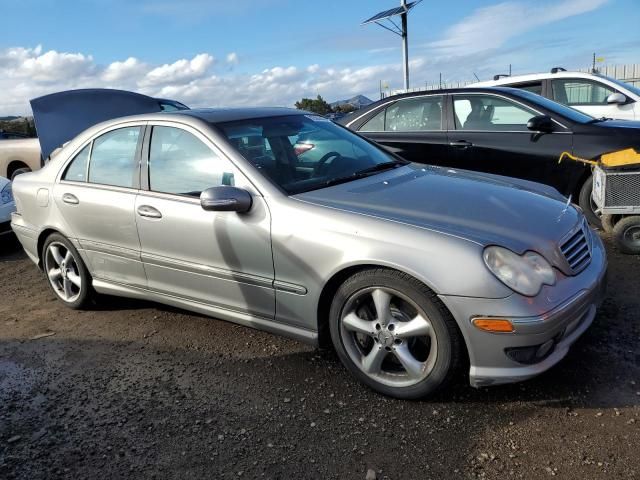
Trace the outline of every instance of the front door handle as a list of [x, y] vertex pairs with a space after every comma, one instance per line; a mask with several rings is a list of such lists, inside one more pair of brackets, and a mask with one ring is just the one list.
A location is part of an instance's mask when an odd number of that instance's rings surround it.
[[64, 195], [63, 193], [62, 200], [63, 202], [71, 205], [75, 205], [79, 204], [79, 202], [78, 198], [74, 195], [69, 193], [65, 193]]
[[465, 149], [473, 146], [473, 143], [463, 140], [458, 141], [450, 142], [449, 145], [456, 148]]
[[158, 219], [163, 217], [160, 211], [153, 207], [148, 205], [142, 205], [138, 207], [137, 212], [139, 216], [150, 218], [154, 218]]

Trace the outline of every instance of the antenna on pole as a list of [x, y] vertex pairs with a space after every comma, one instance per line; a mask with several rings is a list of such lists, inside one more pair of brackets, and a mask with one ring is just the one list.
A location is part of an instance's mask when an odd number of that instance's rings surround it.
[[[403, 65], [404, 89], [409, 90], [409, 71], [408, 48], [408, 34], [407, 19], [409, 11], [423, 0], [417, 0], [409, 3], [405, 0], [401, 0], [399, 7], [380, 12], [362, 23], [364, 25], [374, 23], [392, 32], [401, 37], [402, 41]], [[393, 21], [393, 17], [400, 15], [401, 25], [399, 26]], [[386, 25], [381, 21], [388, 21]]]

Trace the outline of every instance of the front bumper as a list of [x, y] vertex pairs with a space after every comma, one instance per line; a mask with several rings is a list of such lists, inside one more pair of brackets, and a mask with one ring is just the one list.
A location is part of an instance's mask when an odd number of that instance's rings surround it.
[[[606, 276], [607, 264], [605, 250], [599, 237], [594, 232], [593, 237], [592, 260], [589, 266], [575, 277], [565, 277], [558, 273], [558, 280], [554, 286], [546, 286], [534, 299], [515, 294], [503, 299], [483, 299], [464, 297], [440, 296], [442, 300], [452, 313], [460, 326], [467, 345], [470, 361], [470, 384], [476, 387], [516, 382], [531, 378], [547, 370], [560, 361], [567, 353], [570, 347], [592, 323], [606, 291]], [[513, 333], [491, 333], [480, 330], [472, 325], [471, 319], [479, 316], [509, 318], [516, 329]], [[552, 346], [537, 360], [525, 362], [515, 361], [507, 352], [542, 346]]]

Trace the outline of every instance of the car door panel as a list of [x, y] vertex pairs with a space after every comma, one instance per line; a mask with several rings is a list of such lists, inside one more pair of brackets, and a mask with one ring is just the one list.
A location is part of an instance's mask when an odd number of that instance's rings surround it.
[[[558, 160], [563, 151], [572, 151], [572, 133], [557, 124], [557, 130], [551, 133], [533, 132], [526, 129], [526, 118], [538, 114], [503, 98], [486, 95], [453, 95], [454, 103], [453, 110], [457, 115], [453, 130], [449, 131], [451, 167], [466, 169], [507, 176], [548, 184], [565, 194], [571, 193], [575, 168], [568, 161], [559, 165]], [[464, 104], [468, 99], [469, 105]]]
[[[77, 239], [89, 262], [94, 277], [139, 286], [146, 286], [146, 278], [140, 257], [140, 246], [134, 213], [136, 191], [115, 190], [67, 182], [61, 182], [54, 187], [53, 196], [57, 207], [71, 230], [73, 237]], [[77, 201], [71, 204], [68, 200], [71, 196]]]
[[[270, 215], [265, 201], [250, 185], [244, 176], [225, 158], [213, 149], [206, 138], [193, 129], [164, 124], [153, 126], [149, 148], [143, 153], [148, 162], [144, 184], [151, 190], [142, 190], [136, 198], [135, 213], [149, 289], [168, 295], [176, 296], [235, 311], [271, 318], [275, 311], [274, 274], [270, 235]], [[250, 189], [253, 199], [251, 210], [246, 213], [204, 211], [199, 203], [197, 191], [224, 184]], [[191, 194], [178, 193], [183, 190]]]

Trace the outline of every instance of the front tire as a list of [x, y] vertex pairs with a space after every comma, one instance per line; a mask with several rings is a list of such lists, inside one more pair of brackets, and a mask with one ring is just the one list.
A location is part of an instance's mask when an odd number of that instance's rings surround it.
[[593, 184], [593, 180], [592, 176], [589, 176], [581, 188], [579, 195], [578, 203], [585, 215], [589, 223], [596, 228], [602, 229], [602, 223], [600, 217], [595, 211], [597, 207], [592, 198]]
[[455, 321], [433, 292], [416, 279], [397, 271], [386, 269], [367, 269], [354, 274], [341, 285], [333, 300], [330, 312], [330, 327], [333, 344], [342, 362], [356, 378], [374, 390], [389, 396], [402, 399], [419, 399], [435, 393], [454, 377], [462, 360], [463, 351], [461, 336]]
[[618, 246], [623, 253], [630, 254], [640, 254], [640, 216], [635, 215], [623, 218], [616, 223], [613, 232], [613, 236]]
[[90, 300], [91, 284], [91, 278], [81, 257], [70, 241], [60, 234], [54, 233], [47, 238], [43, 247], [43, 268], [50, 287], [59, 300], [68, 307], [74, 309], [80, 309], [86, 306]]

